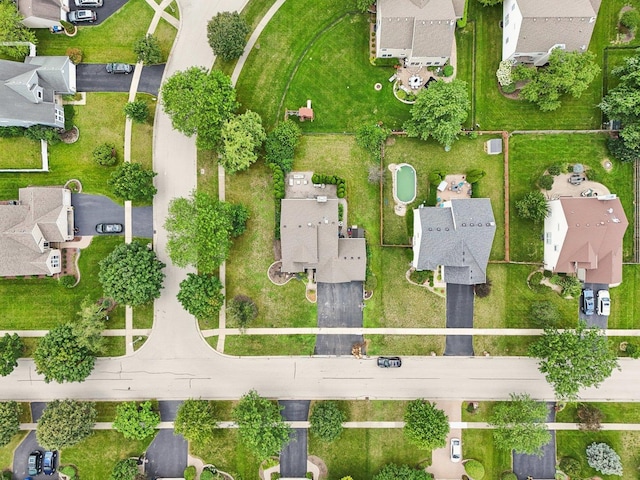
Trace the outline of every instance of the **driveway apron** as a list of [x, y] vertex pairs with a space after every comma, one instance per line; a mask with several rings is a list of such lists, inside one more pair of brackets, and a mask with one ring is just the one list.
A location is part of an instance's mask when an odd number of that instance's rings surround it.
[[[579, 318], [584, 321], [588, 327], [596, 327], [604, 329], [607, 329], [608, 325], [608, 316], [604, 315], [599, 315], [595, 313], [591, 315], [585, 315], [582, 310], [583, 299], [581, 293], [580, 301], [579, 314]], [[583, 286], [584, 289], [591, 289], [593, 290], [596, 303], [596, 313], [597, 311], [597, 294], [599, 290], [608, 290], [609, 286], [606, 284], [589, 283], [585, 283]]]
[[[106, 64], [80, 64], [76, 66], [76, 81], [77, 91], [82, 92], [129, 92], [133, 75], [131, 74], [111, 74], [106, 72]], [[159, 65], [145, 66], [144, 65], [137, 91], [157, 96], [159, 91], [165, 66], [163, 63]]]
[[[556, 431], [550, 430], [551, 438], [550, 442], [542, 448], [542, 456], [519, 454], [513, 453], [513, 470], [519, 480], [527, 480], [527, 477], [532, 477], [539, 480], [551, 479], [555, 479], [556, 451]], [[546, 422], [555, 422], [555, 402], [547, 402], [548, 413]]]
[[[318, 327], [363, 327], [363, 286], [362, 282], [334, 283], [317, 283], [317, 305]], [[317, 335], [314, 354], [319, 355], [351, 355], [353, 343], [363, 343], [363, 335]]]
[[[108, 197], [100, 195], [78, 194], [72, 194], [72, 204], [74, 208], [74, 224], [79, 230], [77, 234], [81, 236], [90, 235], [96, 235], [95, 226], [99, 223], [117, 223], [124, 224], [124, 207], [116, 203]], [[133, 235], [136, 237], [151, 238], [153, 235], [153, 222], [152, 207], [133, 207]]]
[[[447, 328], [473, 328], [474, 288], [472, 285], [467, 285], [447, 283], [446, 288], [446, 324]], [[469, 335], [450, 335], [446, 337], [445, 355], [456, 356], [474, 356], [473, 343], [473, 337]]]
[[[37, 443], [35, 430], [30, 432], [14, 451], [12, 473], [12, 480], [21, 480], [27, 477], [27, 467], [28, 457], [31, 452], [35, 450], [45, 451], [46, 450]], [[34, 480], [45, 479], [57, 480], [59, 477], [57, 472], [51, 476], [47, 476], [43, 474], [37, 475], [32, 477]]]
[[174, 435], [173, 429], [160, 429], [156, 436], [146, 451], [146, 456], [148, 460], [146, 467], [146, 473], [148, 478], [183, 478], [184, 471], [187, 466], [188, 442], [180, 435]]
[[[291, 434], [289, 443], [284, 447], [280, 454], [280, 472], [281, 478], [305, 478], [307, 471], [307, 451], [308, 429], [294, 429]], [[308, 417], [310, 401], [304, 400], [296, 401], [279, 401], [279, 404], [284, 407], [281, 413], [283, 418], [288, 421], [306, 421]]]

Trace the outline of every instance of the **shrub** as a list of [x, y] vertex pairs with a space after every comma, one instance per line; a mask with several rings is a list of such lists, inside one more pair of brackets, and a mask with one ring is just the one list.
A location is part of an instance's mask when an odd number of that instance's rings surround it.
[[570, 296], [576, 298], [580, 296], [582, 288], [582, 285], [580, 281], [577, 277], [566, 275], [568, 276], [560, 277], [559, 285], [562, 287], [562, 296]]
[[419, 271], [415, 269], [410, 275], [410, 279], [414, 282], [421, 285], [428, 281], [433, 279], [433, 271], [429, 270], [423, 270]]
[[184, 471], [183, 476], [184, 476], [184, 480], [195, 480], [196, 478], [196, 467], [192, 465], [187, 467]]
[[560, 461], [559, 466], [560, 470], [570, 477], [579, 477], [582, 467], [582, 466], [580, 461], [572, 457], [563, 457]]
[[538, 183], [539, 187], [545, 190], [550, 190], [553, 188], [554, 178], [552, 175], [543, 175], [538, 179]]
[[640, 15], [637, 10], [633, 9], [628, 11], [627, 11], [622, 14], [620, 20], [620, 24], [628, 29], [634, 33], [640, 25]]
[[501, 87], [503, 92], [503, 93], [508, 94], [514, 93], [516, 91], [517, 87], [515, 82], [503, 86]]
[[65, 32], [72, 34], [76, 31], [76, 26], [69, 22], [65, 20], [61, 20], [60, 23], [63, 28], [64, 28]]
[[235, 320], [241, 329], [246, 328], [250, 321], [256, 318], [258, 312], [258, 308], [250, 297], [243, 295], [237, 295], [232, 300], [228, 308], [228, 313], [231, 319]]
[[600, 177], [597, 171], [591, 168], [588, 168], [585, 173], [588, 180], [592, 181], [596, 181], [596, 182], [600, 180]]
[[500, 62], [498, 70], [496, 72], [497, 80], [501, 87], [503, 87], [503, 91], [506, 86], [513, 85], [515, 90], [515, 84], [512, 78], [512, 64], [510, 60], [504, 60]]
[[467, 172], [466, 177], [466, 181], [469, 183], [475, 183], [481, 179], [486, 175], [486, 171], [479, 169], [472, 169]]
[[513, 472], [508, 472], [504, 474], [503, 474], [501, 478], [503, 480], [518, 480], [517, 475]]
[[480, 284], [476, 284], [474, 288], [475, 292], [475, 295], [480, 298], [484, 298], [488, 296], [490, 294], [491, 290], [491, 281], [487, 278], [485, 283]]
[[548, 174], [552, 176], [559, 176], [562, 171], [562, 165], [560, 164], [554, 164], [548, 167]]
[[586, 449], [587, 460], [590, 467], [605, 475], [612, 475], [623, 476], [623, 471], [622, 464], [619, 456], [608, 444], [602, 443], [591, 443]]
[[482, 480], [485, 474], [485, 469], [483, 465], [479, 461], [471, 459], [467, 461], [464, 465], [465, 471], [469, 477], [475, 480]]
[[72, 465], [66, 465], [64, 466], [59, 468], [59, 472], [67, 476], [71, 480], [78, 480], [76, 467]]
[[59, 281], [60, 285], [66, 288], [73, 288], [76, 282], [76, 278], [74, 276], [70, 275], [65, 275], [61, 277], [60, 277]]
[[137, 60], [142, 62], [146, 65], [153, 64], [158, 64], [162, 62], [162, 53], [158, 39], [153, 34], [147, 34], [147, 35], [137, 40], [134, 45], [133, 50], [137, 56]]
[[515, 66], [512, 70], [512, 78], [513, 82], [524, 81], [533, 79], [537, 73], [537, 69], [534, 67], [529, 67], [522, 64]]
[[65, 123], [64, 127], [65, 131], [72, 129], [74, 126], [74, 120], [76, 112], [75, 107], [76, 106], [68, 104], [63, 106], [64, 110]]
[[640, 150], [633, 148], [629, 148], [625, 142], [620, 138], [609, 138], [607, 141], [607, 147], [610, 154], [614, 157], [622, 162], [633, 162], [640, 159]]
[[628, 343], [625, 351], [626, 351], [627, 355], [631, 358], [637, 359], [640, 358], [640, 348], [634, 343]]
[[24, 132], [25, 137], [35, 141], [44, 140], [51, 144], [55, 144], [60, 142], [60, 138], [58, 133], [57, 128], [40, 125], [34, 125], [27, 128]]
[[103, 143], [94, 149], [93, 153], [93, 157], [94, 161], [100, 165], [105, 166], [114, 166], [117, 162], [117, 154], [116, 149], [114, 144], [110, 143]]
[[137, 123], [145, 123], [147, 119], [149, 114], [149, 110], [148, 106], [146, 102], [142, 100], [138, 100], [133, 102], [128, 102], [124, 107], [124, 112], [126, 116], [132, 120]]
[[344, 206], [341, 202], [339, 205], [338, 203], [338, 220], [341, 221], [343, 220], [344, 212]]
[[439, 186], [440, 182], [444, 180], [446, 176], [446, 172], [442, 170], [433, 170], [429, 175], [428, 180], [430, 184], [434, 186]]
[[270, 165], [273, 173], [274, 191], [274, 198], [278, 200], [285, 198], [285, 176], [283, 171], [281, 167], [274, 163]]
[[445, 65], [443, 69], [443, 74], [445, 77], [449, 77], [453, 75], [454, 71], [454, 67], [451, 65]]
[[66, 56], [68, 56], [73, 64], [78, 65], [76, 64], [82, 63], [81, 62], [83, 58], [83, 51], [79, 48], [68, 48], [66, 51]]
[[25, 136], [25, 128], [16, 126], [11, 126], [7, 127], [0, 127], [0, 138], [5, 138], [18, 137]]
[[217, 477], [216, 476], [210, 469], [204, 469], [201, 474], [200, 476], [200, 480], [213, 480]]

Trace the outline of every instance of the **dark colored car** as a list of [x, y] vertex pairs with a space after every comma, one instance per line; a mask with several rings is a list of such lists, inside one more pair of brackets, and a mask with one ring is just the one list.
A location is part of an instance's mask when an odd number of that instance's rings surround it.
[[75, 10], [68, 13], [68, 21], [72, 23], [87, 22], [92, 22], [96, 21], [97, 17], [96, 11], [88, 10]]
[[52, 475], [56, 472], [57, 451], [46, 451], [44, 454], [43, 465], [42, 470], [45, 475]]
[[590, 315], [594, 314], [595, 310], [595, 304], [594, 293], [592, 289], [583, 289], [583, 300], [582, 309], [585, 315]]
[[130, 74], [133, 70], [133, 66], [129, 64], [123, 63], [108, 63], [106, 66], [107, 73], [114, 74]]
[[402, 363], [400, 357], [378, 357], [377, 362], [378, 367], [385, 368], [397, 368], [401, 367]]
[[28, 475], [39, 475], [42, 471], [42, 463], [43, 455], [41, 451], [34, 451], [29, 454], [28, 460]]
[[116, 223], [101, 223], [97, 224], [95, 228], [97, 233], [106, 234], [111, 234], [122, 233], [123, 229], [122, 224]]

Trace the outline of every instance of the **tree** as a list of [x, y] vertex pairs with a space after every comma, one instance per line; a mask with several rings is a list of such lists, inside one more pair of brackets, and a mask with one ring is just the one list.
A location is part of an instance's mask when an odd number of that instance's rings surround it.
[[163, 85], [161, 92], [163, 109], [171, 117], [173, 128], [189, 136], [197, 134], [197, 145], [199, 149], [211, 150], [219, 144], [223, 125], [234, 113], [238, 107], [236, 100], [236, 93], [231, 83], [230, 78], [217, 69], [209, 73], [202, 67], [191, 67], [189, 70], [175, 72]]
[[587, 403], [579, 403], [577, 410], [577, 414], [579, 421], [579, 429], [583, 431], [599, 431], [601, 428], [601, 423], [604, 418], [604, 415], [600, 409]]
[[424, 469], [415, 469], [407, 465], [386, 464], [373, 478], [373, 480], [431, 480], [432, 476]]
[[218, 278], [207, 274], [200, 274], [188, 273], [187, 278], [180, 283], [180, 289], [178, 293], [177, 298], [185, 310], [198, 319], [206, 319], [211, 318], [217, 315], [224, 302], [224, 296], [222, 293], [223, 286]]
[[228, 314], [229, 318], [236, 321], [240, 329], [244, 329], [253, 319], [255, 319], [258, 313], [258, 309], [252, 299], [244, 295], [238, 295], [233, 298], [228, 307]]
[[515, 202], [516, 211], [521, 218], [533, 220], [536, 224], [544, 221], [549, 212], [549, 206], [547, 200], [542, 192], [538, 191], [533, 191], [528, 193], [521, 199]]
[[[17, 4], [10, 0], [0, 0], [0, 43], [5, 42], [30, 42], [36, 44], [37, 40], [34, 31], [28, 28], [22, 23], [23, 17], [18, 11]], [[10, 46], [0, 45], [0, 55], [21, 60], [29, 53], [29, 46]]]
[[225, 169], [229, 173], [233, 173], [247, 169], [252, 164], [257, 160], [258, 156], [257, 152], [266, 138], [261, 118], [257, 113], [248, 110], [243, 114], [233, 117], [224, 124], [221, 135], [223, 143], [222, 152], [219, 162]]
[[553, 303], [549, 301], [539, 301], [531, 304], [529, 311], [529, 315], [533, 323], [540, 328], [553, 328], [557, 327], [560, 317], [560, 313], [557, 306]]
[[137, 101], [129, 102], [125, 105], [124, 110], [125, 115], [132, 120], [137, 123], [146, 123], [149, 113], [149, 109], [146, 102], [142, 100], [135, 100]]
[[39, 445], [49, 450], [59, 450], [73, 446], [91, 434], [97, 417], [97, 411], [93, 402], [82, 402], [70, 399], [65, 400], [55, 400], [48, 403], [36, 427], [36, 437]]
[[117, 152], [114, 144], [110, 143], [103, 143], [95, 148], [93, 152], [93, 158], [96, 163], [103, 166], [114, 166], [117, 162]]
[[208, 22], [207, 30], [208, 42], [216, 56], [220, 56], [223, 60], [228, 61], [234, 60], [240, 57], [243, 53], [247, 42], [246, 38], [250, 30], [245, 20], [236, 12], [220, 12]]
[[100, 262], [99, 279], [104, 291], [105, 296], [112, 298], [115, 302], [133, 306], [145, 304], [159, 297], [164, 277], [163, 269], [166, 265], [158, 260], [155, 253], [139, 242], [135, 241], [129, 244], [122, 243], [115, 247], [111, 254]]
[[5, 376], [10, 374], [18, 364], [17, 360], [22, 354], [24, 346], [22, 339], [15, 333], [12, 335], [5, 333], [4, 337], [0, 338], [0, 376]]
[[375, 160], [379, 161], [381, 154], [381, 147], [392, 132], [388, 129], [380, 126], [376, 124], [374, 125], [361, 125], [356, 131], [356, 143], [372, 155]]
[[151, 34], [147, 34], [147, 35], [137, 40], [134, 45], [133, 50], [137, 57], [137, 62], [142, 62], [146, 65], [154, 64], [158, 64], [162, 62], [162, 54], [160, 44], [157, 38]]
[[539, 370], [546, 375], [547, 380], [553, 387], [557, 396], [562, 399], [570, 400], [576, 398], [580, 388], [596, 387], [612, 374], [613, 368], [618, 368], [618, 363], [615, 353], [609, 350], [607, 339], [598, 328], [587, 328], [584, 322], [580, 321], [575, 331], [567, 330], [561, 332], [556, 329], [549, 328], [545, 329], [544, 335], [530, 347], [530, 355], [539, 359]]
[[451, 82], [440, 81], [432, 83], [428, 89], [424, 89], [419, 93], [410, 113], [411, 117], [404, 126], [408, 136], [426, 140], [430, 137], [449, 148], [457, 138], [461, 129], [461, 125], [467, 118], [470, 105], [465, 81], [455, 80]]
[[195, 191], [190, 198], [176, 198], [171, 201], [169, 207], [169, 214], [164, 225], [168, 233], [167, 250], [172, 261], [176, 266], [183, 267], [190, 265], [196, 266], [201, 273], [209, 273], [216, 269], [227, 258], [232, 242], [231, 238], [243, 232], [248, 212], [245, 207], [219, 201], [206, 193]]
[[623, 467], [619, 455], [608, 444], [602, 443], [593, 443], [586, 447], [586, 455], [589, 466], [602, 473], [608, 475], [612, 475], [623, 476]]
[[528, 394], [515, 394], [511, 393], [509, 402], [501, 402], [497, 404], [491, 417], [488, 422], [493, 428], [494, 441], [497, 448], [509, 451], [513, 450], [517, 453], [542, 456], [542, 447], [551, 440], [551, 436], [546, 427], [547, 408], [545, 403], [533, 401]]
[[174, 424], [174, 432], [181, 435], [190, 442], [203, 443], [211, 438], [217, 425], [214, 405], [211, 401], [204, 400], [188, 399], [182, 403], [177, 412]]
[[90, 351], [86, 346], [81, 345], [78, 339], [74, 334], [70, 325], [60, 325], [52, 329], [41, 339], [33, 355], [36, 372], [44, 376], [44, 380], [47, 384], [53, 380], [59, 383], [68, 382], [82, 382], [88, 377], [94, 368], [95, 360], [94, 352]]
[[79, 345], [96, 354], [102, 350], [103, 342], [102, 332], [105, 328], [106, 316], [106, 312], [102, 305], [90, 299], [90, 297], [85, 297], [81, 303], [81, 310], [77, 313], [77, 317], [70, 324], [72, 333], [76, 338]]
[[404, 429], [404, 433], [410, 442], [422, 449], [431, 450], [446, 446], [446, 438], [449, 432], [449, 425], [448, 418], [443, 411], [436, 408], [435, 404], [422, 399], [416, 399], [408, 404], [404, 417], [405, 424]]
[[139, 404], [133, 401], [120, 403], [116, 408], [116, 416], [112, 427], [117, 431], [123, 434], [124, 438], [131, 439], [142, 440], [154, 434], [156, 428], [160, 421], [160, 417], [159, 413], [155, 412], [150, 401], [146, 401]]
[[289, 441], [289, 437], [292, 430], [283, 420], [280, 414], [281, 408], [275, 403], [265, 398], [259, 396], [255, 390], [251, 390], [240, 399], [233, 411], [233, 419], [238, 425], [240, 438], [244, 445], [256, 455], [260, 461], [274, 455], [278, 454]]
[[346, 414], [341, 410], [336, 402], [332, 401], [316, 402], [309, 417], [310, 425], [310, 433], [325, 442], [333, 442], [339, 438], [343, 429], [343, 424], [346, 420]]
[[136, 459], [132, 458], [129, 458], [120, 460], [116, 463], [111, 473], [110, 480], [135, 480], [136, 476], [139, 472], [139, 468]]
[[9, 401], [5, 402], [0, 402], [0, 447], [7, 445], [16, 433], [17, 434], [20, 430], [20, 423], [21, 405], [14, 401]]
[[280, 167], [285, 174], [292, 171], [295, 148], [297, 146], [301, 133], [300, 127], [291, 120], [287, 119], [276, 126], [267, 136], [265, 144], [265, 159], [268, 164], [275, 164]]
[[147, 202], [151, 201], [157, 190], [153, 184], [153, 179], [158, 173], [144, 169], [142, 165], [138, 163], [131, 163], [127, 162], [120, 165], [112, 174], [107, 183], [111, 188], [114, 194], [124, 200]]

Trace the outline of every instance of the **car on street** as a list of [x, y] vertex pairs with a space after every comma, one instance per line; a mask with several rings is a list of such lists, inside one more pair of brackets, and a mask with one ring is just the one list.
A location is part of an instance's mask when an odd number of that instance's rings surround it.
[[91, 8], [102, 7], [103, 5], [103, 0], [75, 0], [75, 6], [78, 7], [86, 7]]
[[608, 290], [599, 290], [597, 294], [597, 314], [607, 316], [610, 314], [610, 296]]
[[461, 443], [460, 439], [456, 438], [452, 438], [450, 442], [451, 447], [450, 450], [450, 457], [451, 461], [456, 463], [460, 462], [462, 454], [461, 451]]
[[68, 13], [68, 21], [72, 23], [87, 22], [93, 22], [97, 20], [97, 13], [91, 10], [86, 10], [75, 10]]
[[45, 451], [43, 459], [43, 465], [42, 470], [45, 475], [52, 475], [55, 473], [56, 469], [57, 451]]
[[111, 234], [122, 233], [123, 229], [122, 224], [116, 223], [100, 223], [96, 225], [95, 229], [97, 233], [106, 234]]
[[133, 70], [133, 66], [129, 64], [125, 63], [108, 63], [106, 66], [106, 72], [112, 74], [130, 74]]
[[397, 368], [401, 367], [402, 363], [401, 358], [399, 357], [378, 357], [377, 362], [378, 367], [385, 368]]
[[594, 293], [592, 289], [584, 289], [583, 292], [582, 310], [585, 315], [591, 315], [595, 313], [595, 304]]
[[39, 475], [42, 471], [42, 463], [43, 455], [41, 451], [37, 450], [31, 452], [28, 458], [28, 475]]

